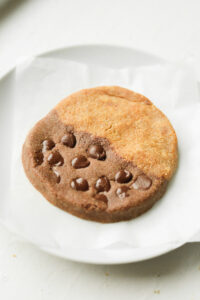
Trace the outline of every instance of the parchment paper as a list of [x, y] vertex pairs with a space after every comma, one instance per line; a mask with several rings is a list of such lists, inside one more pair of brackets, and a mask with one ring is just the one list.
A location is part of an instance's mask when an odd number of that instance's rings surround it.
[[[10, 198], [5, 200], [3, 213], [0, 212], [0, 218], [3, 219], [24, 236], [28, 236], [30, 240], [46, 247], [59, 247], [64, 249], [69, 246], [78, 249], [117, 249], [121, 247], [144, 248], [173, 243], [190, 241], [200, 230], [200, 112], [200, 104], [195, 73], [190, 62], [183, 62], [118, 70], [104, 68], [93, 65], [86, 65], [55, 58], [31, 58], [17, 66], [15, 73], [15, 82], [13, 127], [14, 133], [11, 182], [10, 189]], [[145, 95], [159, 108], [166, 114], [172, 123], [177, 133], [179, 146], [179, 167], [164, 197], [149, 211], [140, 217], [130, 221], [111, 224], [103, 224], [82, 220], [58, 209], [45, 200], [41, 194], [32, 187], [24, 173], [21, 161], [21, 153], [22, 145], [30, 128], [63, 98], [69, 94], [80, 89], [92, 87], [100, 85], [118, 85], [128, 88]]]

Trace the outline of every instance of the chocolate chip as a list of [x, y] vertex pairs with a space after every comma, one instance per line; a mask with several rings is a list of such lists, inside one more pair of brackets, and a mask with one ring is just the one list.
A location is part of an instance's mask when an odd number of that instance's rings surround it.
[[63, 165], [64, 161], [63, 157], [61, 155], [58, 151], [57, 151], [50, 153], [51, 154], [47, 157], [49, 158], [47, 159], [50, 165], [60, 166]]
[[37, 151], [39, 152], [35, 152], [34, 155], [35, 165], [37, 166], [42, 164], [43, 163], [43, 159], [44, 159], [43, 155], [41, 151]]
[[71, 187], [74, 189], [81, 191], [87, 191], [89, 188], [87, 180], [86, 180], [82, 178], [75, 178], [77, 179], [73, 179], [71, 182]]
[[76, 157], [72, 160], [71, 164], [72, 162], [72, 165], [75, 169], [84, 168], [88, 166], [89, 166], [90, 163], [88, 159], [84, 156], [82, 155], [80, 155]]
[[101, 202], [107, 203], [108, 201], [107, 197], [103, 194], [98, 194], [95, 196], [95, 200], [96, 199], [99, 201], [103, 201]]
[[66, 146], [71, 148], [75, 147], [76, 143], [76, 139], [73, 133], [67, 133], [62, 137], [61, 142], [62, 144]]
[[127, 192], [128, 192], [129, 188], [126, 186], [122, 186], [118, 188], [117, 187], [116, 193], [118, 197], [122, 199], [129, 196]]
[[125, 170], [120, 170], [120, 171], [116, 173], [115, 178], [115, 180], [119, 183], [127, 183], [132, 179], [132, 175], [129, 171]]
[[133, 184], [132, 187], [137, 190], [145, 190], [149, 188], [150, 188], [151, 184], [152, 184], [152, 180], [147, 176], [144, 173], [143, 175], [139, 175]]
[[56, 183], [60, 183], [61, 178], [59, 172], [55, 170], [53, 170], [54, 173], [56, 177]]
[[99, 178], [96, 182], [95, 187], [98, 192], [102, 192], [107, 191], [107, 193], [110, 189], [110, 183], [107, 177], [105, 176], [103, 176]]
[[104, 160], [106, 157], [106, 153], [104, 149], [101, 145], [97, 144], [99, 145], [90, 145], [89, 149], [88, 150], [89, 156], [96, 159], [100, 160]]
[[55, 143], [51, 140], [49, 139], [47, 139], [43, 141], [42, 144], [42, 151], [43, 153], [49, 150], [50, 150], [55, 147]]

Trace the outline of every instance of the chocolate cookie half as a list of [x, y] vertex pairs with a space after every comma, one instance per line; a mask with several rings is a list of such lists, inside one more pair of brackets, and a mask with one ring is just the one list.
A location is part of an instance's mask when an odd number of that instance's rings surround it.
[[177, 166], [177, 140], [175, 132], [167, 117], [144, 96], [123, 88], [115, 87], [99, 87], [80, 91], [71, 95], [62, 101], [40, 121], [35, 125], [28, 135], [23, 146], [22, 157], [23, 165], [27, 176], [33, 185], [43, 194], [45, 198], [58, 207], [72, 214], [85, 219], [103, 222], [115, 222], [135, 218], [149, 209], [165, 192], [167, 185]]

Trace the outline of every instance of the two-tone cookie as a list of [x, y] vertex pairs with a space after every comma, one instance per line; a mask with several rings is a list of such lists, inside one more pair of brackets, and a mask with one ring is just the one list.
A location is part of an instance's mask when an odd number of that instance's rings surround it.
[[72, 214], [85, 219], [103, 222], [113, 222], [135, 218], [149, 209], [164, 193], [168, 183], [175, 171], [177, 164], [177, 140], [175, 132], [167, 117], [145, 97], [132, 91], [120, 87], [113, 86], [109, 87], [99, 87], [80, 91], [71, 95], [62, 101], [40, 121], [35, 125], [28, 135], [23, 147], [22, 158], [24, 168], [27, 176], [33, 185], [42, 193], [45, 198], [58, 207]]

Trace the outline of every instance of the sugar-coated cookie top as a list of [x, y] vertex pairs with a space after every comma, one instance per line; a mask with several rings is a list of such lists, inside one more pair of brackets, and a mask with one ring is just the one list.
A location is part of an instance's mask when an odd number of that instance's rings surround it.
[[87, 132], [95, 136], [107, 138], [116, 153], [123, 158], [131, 162], [136, 166], [141, 169], [147, 174], [157, 177], [162, 177], [169, 180], [175, 171], [177, 164], [177, 139], [176, 134], [171, 124], [165, 115], [158, 109], [145, 97], [132, 91], [115, 86], [109, 87], [99, 87], [90, 89], [86, 89], [73, 94], [60, 102], [55, 108], [61, 121], [66, 124], [70, 124], [78, 131]]

